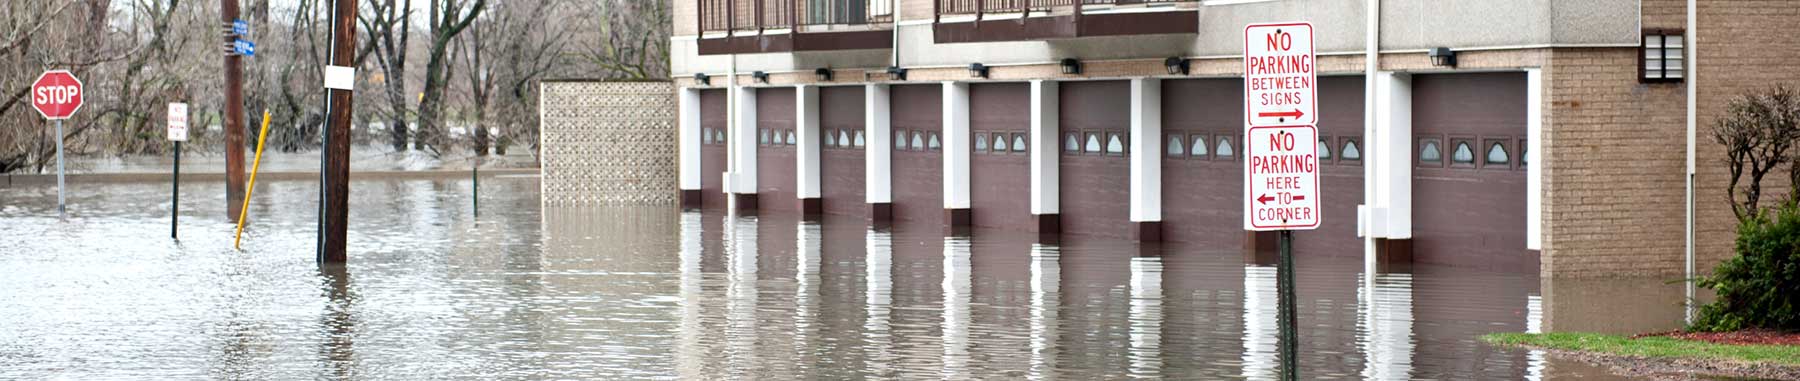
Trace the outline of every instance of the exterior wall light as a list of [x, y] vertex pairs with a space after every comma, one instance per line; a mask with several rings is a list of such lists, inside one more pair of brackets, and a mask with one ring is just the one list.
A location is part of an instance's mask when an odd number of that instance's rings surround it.
[[828, 82], [832, 81], [833, 73], [831, 69], [827, 68], [819, 68], [814, 71], [818, 81], [823, 82]]
[[711, 86], [710, 78], [707, 74], [703, 73], [694, 73], [693, 79], [698, 83], [702, 85]]
[[769, 76], [767, 72], [761, 71], [756, 71], [752, 73], [753, 79], [757, 82], [765, 84], [769, 84]]
[[890, 80], [902, 81], [906, 80], [907, 69], [896, 66], [891, 66], [887, 68], [886, 72], [888, 75]]
[[1432, 62], [1433, 66], [1449, 67], [1453, 68], [1457, 66], [1456, 59], [1456, 52], [1446, 47], [1436, 47], [1430, 49], [1428, 54]]
[[1077, 60], [1073, 58], [1063, 58], [1060, 62], [1062, 73], [1066, 75], [1079, 74], [1082, 72], [1081, 63]]
[[973, 63], [969, 65], [970, 76], [976, 78], [989, 78], [989, 68], [981, 63]]
[[1180, 57], [1169, 57], [1165, 59], [1165, 64], [1168, 74], [1173, 75], [1188, 75], [1190, 71], [1190, 66], [1188, 61]]

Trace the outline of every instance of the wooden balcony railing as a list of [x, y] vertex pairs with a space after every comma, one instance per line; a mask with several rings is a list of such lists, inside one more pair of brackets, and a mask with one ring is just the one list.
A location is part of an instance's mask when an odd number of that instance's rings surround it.
[[1073, 6], [1078, 2], [1082, 5], [1125, 5], [1192, 2], [1197, 0], [935, 0], [935, 14], [940, 20], [944, 16], [974, 15], [979, 17], [988, 14], [1008, 14], [1017, 13], [1024, 17], [1030, 17], [1034, 14], [1042, 16], [1061, 14], [1081, 14], [1082, 8]]
[[699, 4], [699, 24], [703, 33], [725, 32], [728, 36], [744, 32], [788, 29], [795, 33], [805, 32], [815, 26], [841, 26], [882, 25], [892, 21], [894, 0], [697, 0]]

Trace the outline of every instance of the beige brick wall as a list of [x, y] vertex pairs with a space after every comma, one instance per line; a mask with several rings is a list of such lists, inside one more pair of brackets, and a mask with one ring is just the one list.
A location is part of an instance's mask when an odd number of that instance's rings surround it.
[[[1800, 23], [1800, 9], [1792, 1], [1748, 0], [1702, 0], [1699, 11], [1698, 92], [1697, 103], [1700, 138], [1696, 182], [1699, 187], [1696, 202], [1700, 211], [1697, 226], [1704, 270], [1709, 270], [1718, 262], [1730, 257], [1736, 222], [1730, 211], [1725, 187], [1729, 179], [1722, 146], [1712, 144], [1710, 133], [1713, 122], [1723, 114], [1729, 101], [1748, 91], [1764, 89], [1780, 84], [1792, 88], [1800, 88], [1800, 70], [1793, 66], [1800, 58], [1800, 34], [1793, 31], [1792, 26]], [[1764, 205], [1772, 205], [1787, 196], [1787, 176], [1773, 176], [1765, 181]]]
[[672, 36], [693, 36], [698, 35], [698, 0], [671, 0]]

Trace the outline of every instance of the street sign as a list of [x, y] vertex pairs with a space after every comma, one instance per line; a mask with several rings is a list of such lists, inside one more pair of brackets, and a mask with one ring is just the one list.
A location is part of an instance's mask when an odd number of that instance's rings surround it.
[[1269, 230], [1315, 230], [1320, 224], [1319, 176], [1317, 128], [1310, 125], [1293, 126], [1261, 126], [1249, 128], [1244, 141], [1245, 153], [1245, 177], [1246, 185], [1245, 202], [1246, 230], [1264, 231]]
[[248, 40], [239, 39], [234, 42], [233, 47], [235, 53], [244, 56], [255, 56], [255, 44]]
[[170, 103], [168, 106], [167, 129], [167, 139], [170, 141], [181, 142], [187, 140], [188, 122], [188, 105], [185, 103]]
[[1305, 22], [1254, 24], [1246, 26], [1244, 33], [1246, 124], [1250, 126], [1301, 125], [1316, 125], [1317, 115], [1316, 97], [1317, 87], [1312, 24]]
[[240, 36], [244, 36], [249, 34], [249, 26], [247, 22], [243, 20], [239, 19], [232, 22], [232, 34]]
[[31, 90], [31, 96], [33, 107], [47, 119], [56, 120], [68, 119], [81, 107], [83, 99], [82, 83], [67, 70], [51, 70], [42, 74], [33, 84]]

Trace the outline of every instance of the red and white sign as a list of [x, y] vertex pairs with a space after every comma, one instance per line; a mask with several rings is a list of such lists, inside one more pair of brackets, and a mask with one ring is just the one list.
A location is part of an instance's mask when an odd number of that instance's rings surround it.
[[1262, 126], [1249, 128], [1244, 141], [1245, 153], [1246, 208], [1246, 230], [1315, 230], [1320, 224], [1319, 176], [1317, 127], [1309, 125], [1297, 126]]
[[61, 119], [68, 119], [81, 107], [83, 98], [83, 85], [76, 77], [66, 70], [52, 70], [44, 73], [33, 83], [31, 90], [31, 98], [33, 105], [45, 118], [54, 120]]
[[170, 103], [168, 106], [167, 129], [167, 140], [176, 142], [187, 141], [188, 129], [188, 105], [185, 103]]
[[1254, 24], [1246, 26], [1244, 34], [1246, 124], [1250, 126], [1299, 125], [1316, 125], [1316, 94], [1317, 86], [1312, 24], [1305, 22], [1284, 23]]

